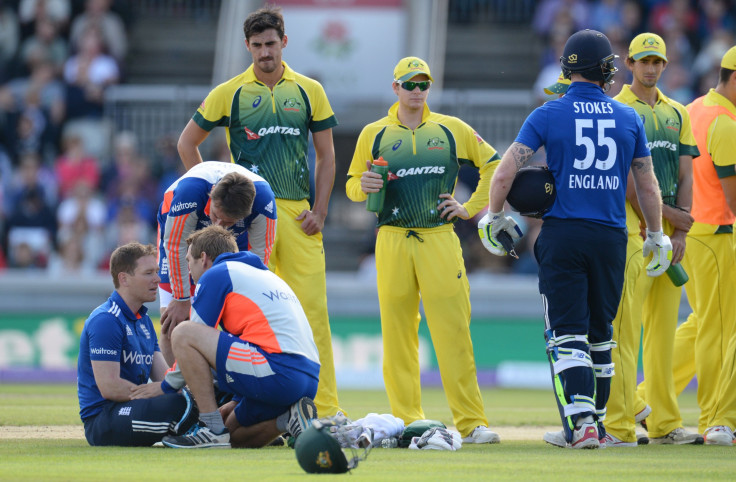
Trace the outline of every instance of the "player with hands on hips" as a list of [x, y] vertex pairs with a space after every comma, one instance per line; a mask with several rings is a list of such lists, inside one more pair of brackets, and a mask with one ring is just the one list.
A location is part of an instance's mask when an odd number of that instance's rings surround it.
[[[497, 443], [501, 438], [489, 429], [478, 384], [469, 325], [471, 318], [468, 282], [460, 244], [452, 224], [458, 219], [469, 219], [486, 206], [484, 195], [498, 161], [497, 152], [467, 124], [458, 118], [431, 112], [426, 102], [433, 81], [428, 64], [418, 57], [406, 57], [395, 66], [391, 87], [398, 100], [388, 111], [387, 116], [364, 127], [359, 137], [349, 170], [346, 191], [350, 200], [357, 202], [365, 202], [369, 194], [385, 190], [383, 207], [377, 211], [376, 267], [383, 342], [383, 374], [392, 414], [408, 423], [425, 418], [421, 403], [421, 385], [418, 346], [419, 307], [422, 302], [436, 353], [446, 395], [455, 423], [465, 443]], [[461, 203], [453, 197], [459, 169], [463, 164], [478, 170], [480, 175], [478, 187], [467, 202]], [[372, 162], [381, 158], [388, 163], [388, 183], [384, 186], [381, 174], [371, 171]]]

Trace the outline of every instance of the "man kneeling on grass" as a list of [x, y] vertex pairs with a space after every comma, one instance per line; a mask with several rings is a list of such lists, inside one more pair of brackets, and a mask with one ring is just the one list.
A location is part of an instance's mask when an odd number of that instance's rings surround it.
[[130, 393], [140, 387], [148, 387], [148, 380], [162, 381], [168, 367], [158, 345], [157, 336], [143, 303], [155, 301], [159, 282], [156, 247], [133, 242], [117, 248], [110, 257], [110, 269], [115, 289], [109, 299], [93, 311], [85, 322], [80, 341], [77, 384], [81, 418], [84, 424], [85, 436], [90, 445], [149, 446], [159, 441], [167, 434], [184, 433], [197, 419], [197, 410], [188, 392], [162, 394], [160, 391], [133, 398]]
[[[249, 252], [239, 252], [233, 234], [221, 227], [212, 225], [189, 235], [187, 258], [189, 269], [196, 286], [189, 320], [177, 325], [172, 334], [172, 347], [177, 362], [159, 386], [139, 388], [133, 397], [149, 395], [152, 390], [174, 392], [187, 384], [200, 408], [199, 421], [184, 435], [163, 437], [164, 446], [176, 448], [235, 447], [263, 447], [286, 431], [297, 438], [317, 414], [313, 401], [318, 385], [320, 367], [318, 353], [308, 321], [297, 297], [285, 282], [268, 270], [257, 255]], [[213, 371], [220, 389], [236, 394], [234, 399], [218, 410], [213, 387]]]

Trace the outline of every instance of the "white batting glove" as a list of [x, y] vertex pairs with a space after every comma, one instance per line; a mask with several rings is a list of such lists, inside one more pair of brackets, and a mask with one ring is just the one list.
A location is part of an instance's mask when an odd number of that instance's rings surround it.
[[413, 437], [409, 449], [440, 450], [457, 451], [462, 445], [462, 440], [460, 434], [440, 427], [434, 427], [424, 432], [421, 437]]
[[520, 228], [513, 218], [505, 215], [503, 210], [497, 213], [488, 213], [479, 221], [478, 226], [479, 235], [483, 245], [488, 251], [497, 256], [505, 256], [508, 252], [499, 241], [497, 237], [500, 232], [504, 231], [510, 235], [513, 240], [521, 238], [523, 234]]
[[672, 245], [669, 237], [663, 234], [662, 230], [656, 232], [652, 232], [646, 229], [646, 239], [643, 246], [643, 255], [645, 258], [652, 254], [652, 258], [646, 268], [648, 276], [653, 277], [661, 276], [670, 266], [672, 257]]

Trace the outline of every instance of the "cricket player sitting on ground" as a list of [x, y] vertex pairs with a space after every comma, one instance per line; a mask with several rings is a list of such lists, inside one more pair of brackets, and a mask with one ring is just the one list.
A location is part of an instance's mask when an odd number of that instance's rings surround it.
[[[187, 237], [189, 269], [196, 284], [190, 320], [180, 324], [173, 330], [172, 345], [177, 362], [176, 368], [168, 372], [163, 382], [142, 388], [134, 396], [148, 396], [152, 393], [173, 392], [187, 384], [199, 406], [200, 419], [185, 435], [164, 437], [164, 445], [175, 448], [238, 447], [263, 447], [286, 431], [297, 439], [317, 413], [312, 399], [316, 394], [320, 368], [318, 354], [306, 316], [297, 297], [285, 282], [267, 269], [258, 256], [248, 251], [238, 252], [234, 234], [219, 226], [209, 226]], [[213, 371], [220, 389], [235, 394], [234, 399], [218, 410], [213, 388]]]
[[[628, 236], [625, 281], [617, 315], [613, 322], [615, 347], [612, 353], [617, 372], [612, 382], [606, 421], [606, 447], [637, 447], [636, 423], [646, 419], [649, 441], [654, 444], [703, 444], [702, 436], [684, 429], [678, 404], [672, 372], [674, 338], [678, 320], [682, 289], [665, 276], [653, 278], [647, 276], [642, 255], [643, 242], [640, 225], [643, 216], [630, 178], [626, 206]], [[663, 231], [670, 236], [673, 247], [672, 264], [680, 263], [685, 255], [686, 236], [693, 222], [690, 212], [692, 204], [692, 161], [699, 153], [692, 131], [689, 114], [683, 105], [665, 96], [656, 85], [667, 65], [666, 46], [662, 38], [654, 33], [642, 33], [631, 41], [626, 62], [633, 75], [632, 85], [625, 85], [615, 99], [634, 108], [643, 122], [662, 199]], [[651, 390], [647, 405], [636, 393], [638, 358], [642, 323], [644, 327], [643, 344], [643, 364], [645, 377]]]
[[80, 339], [77, 384], [81, 418], [84, 424], [85, 436], [90, 445], [151, 446], [168, 434], [180, 434], [186, 432], [197, 419], [198, 412], [188, 392], [151, 395], [132, 400], [132, 390], [138, 386], [145, 386], [149, 380], [161, 381], [168, 367], [159, 349], [156, 333], [144, 303], [155, 301], [159, 278], [157, 274], [156, 249], [153, 245], [143, 245], [133, 242], [117, 248], [110, 257], [110, 269], [115, 289], [109, 299], [93, 311], [85, 322]]
[[[564, 430], [545, 434], [544, 441], [557, 446], [575, 448], [598, 448], [605, 433], [603, 422], [614, 367], [611, 360], [612, 324], [622, 289], [626, 249], [625, 194], [630, 169], [648, 229], [643, 253], [654, 257], [647, 267], [649, 276], [659, 276], [668, 268], [672, 245], [661, 229], [661, 201], [642, 122], [634, 110], [610, 99], [604, 92], [613, 81], [615, 56], [605, 35], [592, 29], [574, 33], [566, 43], [561, 61], [564, 76], [572, 81], [566, 95], [534, 110], [526, 120], [515, 141], [504, 155], [491, 183], [489, 213], [481, 222], [491, 225], [489, 247], [500, 246], [498, 238], [502, 231], [512, 236], [519, 231], [515, 221], [503, 213], [504, 204], [516, 174], [542, 145], [546, 148], [548, 167], [555, 180], [556, 199], [551, 209], [543, 216], [544, 221], [534, 249], [539, 266], [539, 287], [542, 297], [546, 326], [545, 337], [556, 399]], [[494, 255], [506, 255], [506, 249], [489, 249]]]
[[159, 270], [162, 280], [159, 287], [162, 333], [161, 345], [163, 354], [170, 365], [174, 362], [170, 346], [170, 331], [181, 321], [188, 319], [191, 305], [190, 298], [194, 288], [186, 263], [186, 239], [194, 231], [211, 224], [219, 225], [228, 228], [235, 234], [240, 251], [249, 250], [260, 257], [264, 263], [268, 263], [274, 240], [277, 216], [273, 191], [264, 179], [239, 165], [214, 161], [209, 161], [197, 165], [172, 184], [166, 191], [158, 214], [159, 234]]

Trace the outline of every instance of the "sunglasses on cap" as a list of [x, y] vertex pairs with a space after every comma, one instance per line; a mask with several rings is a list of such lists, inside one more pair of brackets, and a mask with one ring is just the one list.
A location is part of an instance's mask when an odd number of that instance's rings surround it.
[[400, 84], [402, 88], [408, 91], [413, 91], [417, 87], [419, 87], [420, 91], [426, 91], [431, 85], [431, 81], [427, 80], [425, 81], [418, 81], [420, 82], [412, 81], [406, 81]]

